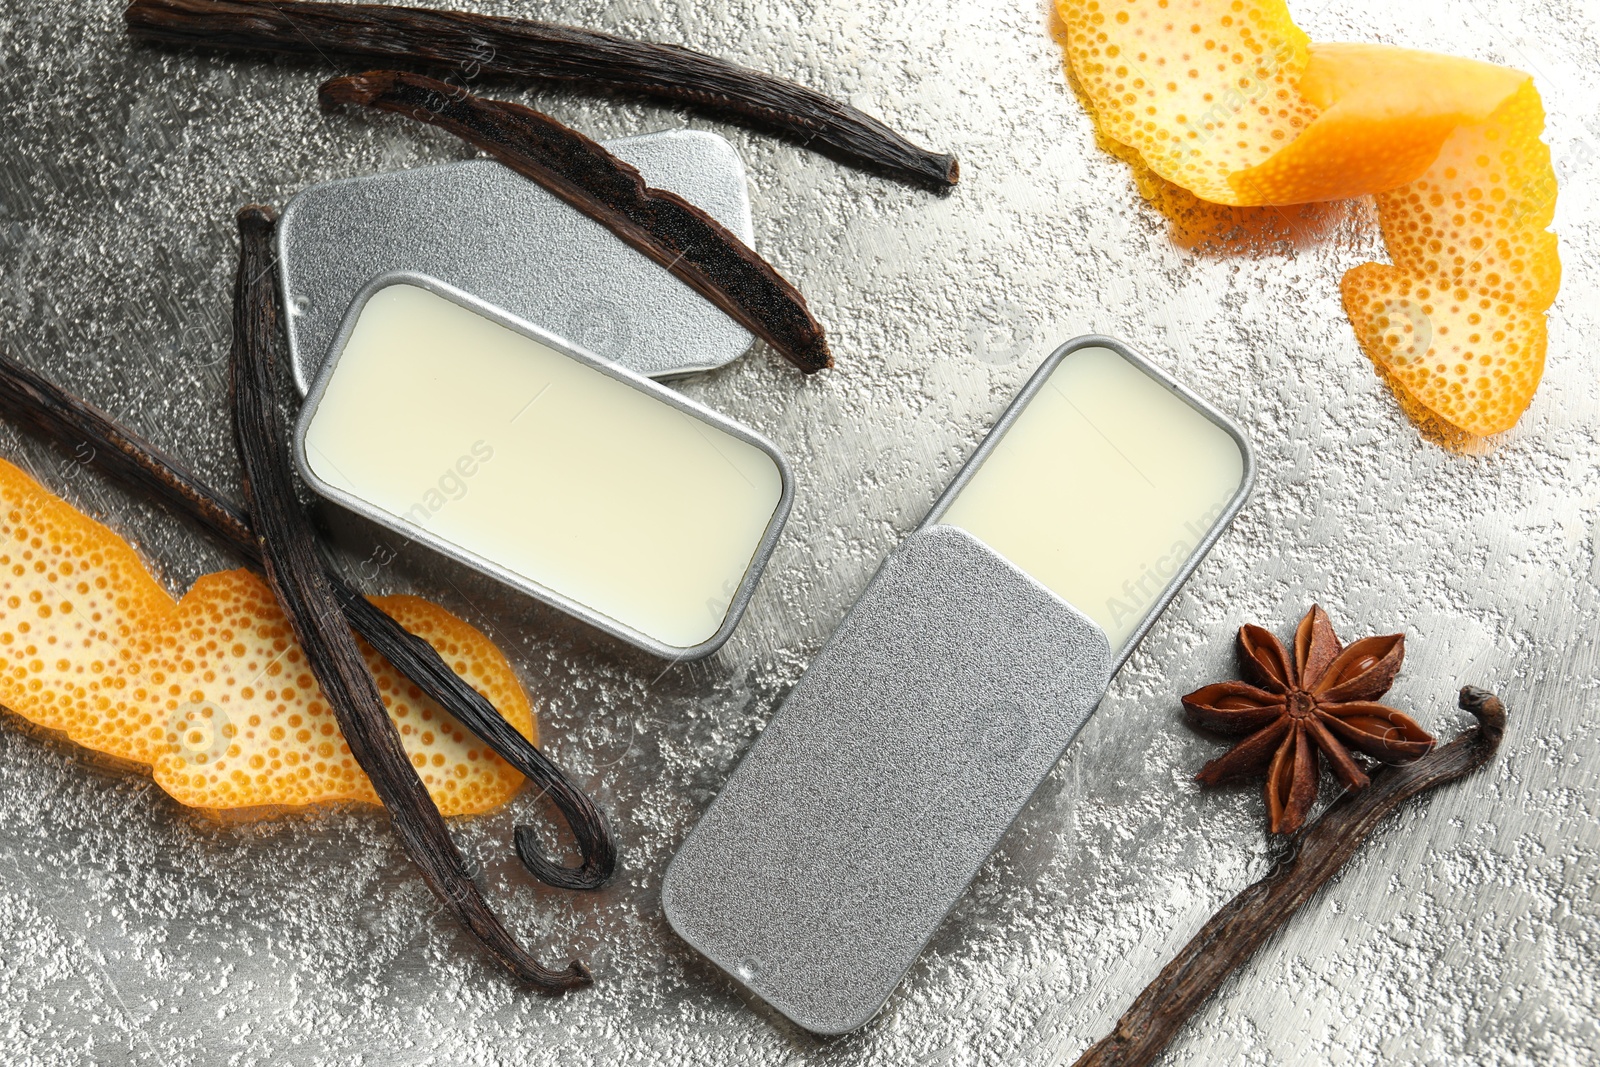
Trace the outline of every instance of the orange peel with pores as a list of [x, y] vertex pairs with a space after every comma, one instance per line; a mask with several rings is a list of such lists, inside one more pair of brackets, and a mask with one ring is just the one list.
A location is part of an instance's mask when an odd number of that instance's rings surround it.
[[[377, 802], [372, 786], [355, 761], [271, 591], [257, 574], [240, 570], [204, 575], [179, 601], [158, 584], [126, 540], [76, 510], [12, 464], [0, 459], [0, 703], [31, 722], [108, 756], [150, 767], [156, 783], [185, 805], [215, 810], [272, 809], [343, 800]], [[500, 807], [522, 787], [523, 777], [362, 642], [362, 650], [419, 776], [444, 815], [473, 814]], [[525, 736], [537, 740], [532, 707], [503, 654], [482, 633], [442, 608], [416, 597], [400, 596], [374, 600], [413, 633], [429, 642]]]
[[1211, 203], [1236, 207], [1297, 205], [1373, 194], [1391, 264], [1366, 263], [1346, 273], [1340, 288], [1359, 343], [1409, 411], [1419, 407], [1452, 428], [1481, 436], [1514, 426], [1538, 387], [1546, 349], [1545, 314], [1561, 278], [1556, 239], [1549, 231], [1557, 188], [1548, 150], [1540, 140], [1545, 115], [1529, 75], [1490, 63], [1381, 45], [1312, 43], [1293, 23], [1283, 0], [1057, 0], [1069, 67], [1103, 135], [1130, 149], [1153, 174]]

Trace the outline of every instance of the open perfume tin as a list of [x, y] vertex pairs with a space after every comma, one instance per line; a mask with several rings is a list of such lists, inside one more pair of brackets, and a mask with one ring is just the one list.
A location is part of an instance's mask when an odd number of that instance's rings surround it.
[[[793, 503], [793, 475], [775, 446], [755, 432], [617, 363], [600, 358], [436, 279], [403, 271], [378, 277], [360, 291], [308, 394], [295, 431], [294, 453], [301, 474], [317, 494], [655, 655], [682, 661], [707, 656], [727, 641], [749, 602]], [[450, 425], [453, 436], [439, 445], [422, 428]]]
[[[880, 1009], [1013, 821], [1098, 705], [1110, 679], [1242, 506], [1256, 475], [1250, 447], [1224, 416], [1117, 341], [1092, 335], [1065, 344], [1042, 365], [921, 523], [889, 557], [749, 751], [668, 867], [662, 891], [666, 916], [680, 936], [775, 1009], [813, 1033], [838, 1034], [862, 1026]], [[1126, 615], [1113, 604], [1122, 585], [1146, 594]], [[1094, 488], [1120, 485], [1124, 495], [1097, 498]], [[1086, 552], [1056, 552], [1059, 543], [1099, 546]]]
[[[726, 641], [742, 615], [792, 504], [792, 477], [777, 450], [761, 436], [649, 380], [725, 366], [748, 349], [753, 336], [688, 286], [573, 207], [496, 161], [480, 159], [327, 182], [307, 188], [289, 201], [276, 232], [294, 378], [307, 397], [294, 444], [302, 476], [322, 496], [656, 655], [682, 660], [707, 656]], [[545, 386], [564, 381], [533, 417], [500, 421], [501, 446], [529, 439], [552, 420], [568, 431], [545, 436], [542, 448], [492, 465], [494, 419], [461, 421], [450, 455], [428, 453], [425, 432], [465, 402], [492, 408], [503, 398], [489, 389], [472, 402], [456, 372], [478, 358], [458, 337], [434, 335], [431, 358], [369, 375], [362, 387], [372, 398], [344, 397], [338, 418], [360, 423], [373, 405], [385, 404], [415, 429], [387, 440], [379, 451], [409, 458], [385, 468], [356, 443], [342, 441], [325, 410], [330, 393], [341, 396], [336, 369], [375, 299], [381, 306], [404, 289], [430, 295], [470, 314], [453, 328], [495, 347], [510, 333], [523, 340], [527, 359], [558, 371]], [[678, 192], [749, 243], [753, 230], [744, 167], [731, 145], [716, 134], [682, 129], [623, 139], [606, 145], [654, 186]], [[664, 496], [694, 466], [702, 440], [734, 472], [765, 494], [758, 522], [742, 511], [734, 532]], [[628, 523], [642, 523], [616, 493], [658, 500], [651, 536], [628, 537]], [[552, 493], [542, 514], [524, 486], [505, 476], [519, 462]], [[621, 387], [586, 419], [571, 414], [600, 378]], [[705, 505], [727, 504], [739, 486], [711, 492], [709, 474], [699, 482]], [[595, 479], [581, 487], [563, 481], [554, 468], [565, 464]], [[412, 352], [414, 338], [402, 332], [385, 342], [401, 354]], [[439, 474], [437, 486], [405, 481], [415, 470]], [[528, 368], [512, 359], [497, 372], [517, 380]], [[728, 565], [714, 575], [706, 553], [726, 552]], [[462, 512], [482, 510], [479, 528], [467, 529]], [[589, 371], [586, 387], [572, 378], [573, 367]], [[379, 420], [367, 432], [381, 438], [390, 428]], [[624, 438], [637, 450], [631, 457], [616, 452]], [[484, 511], [484, 496], [496, 493], [501, 502]], [[666, 437], [638, 436], [648, 424]], [[683, 418], [696, 427], [685, 445]], [[541, 472], [541, 459], [566, 454]]]

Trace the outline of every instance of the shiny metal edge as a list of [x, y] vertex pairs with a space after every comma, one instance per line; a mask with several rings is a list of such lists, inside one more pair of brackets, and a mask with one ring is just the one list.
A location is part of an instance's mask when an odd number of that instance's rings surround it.
[[[306, 196], [345, 186], [358, 185], [384, 179], [395, 173], [469, 171], [484, 166], [504, 166], [497, 161], [482, 156], [399, 171], [392, 170], [362, 175], [353, 175], [315, 183], [300, 190], [285, 203], [273, 236], [274, 247], [278, 260], [277, 281], [287, 315], [291, 306], [290, 281], [284, 266], [289, 260], [287, 243], [293, 230], [292, 217], [303, 204]], [[705, 142], [714, 152], [727, 158], [730, 176], [736, 176], [740, 197], [738, 224], [728, 227], [746, 244], [754, 248], [754, 222], [748, 184], [748, 174], [742, 157], [727, 139], [711, 131], [685, 128], [661, 130], [603, 141], [600, 145], [613, 153], [630, 145], [672, 138], [690, 138]], [[301, 348], [301, 339], [297, 329], [285, 329], [292, 379], [302, 396], [307, 396], [320, 370], [307, 374], [308, 358]], [[753, 335], [742, 351], [723, 360], [682, 364], [655, 376], [660, 380], [674, 380], [727, 366], [748, 352], [755, 339]], [[342, 337], [336, 336], [330, 351], [342, 343]]]
[[[710, 655], [728, 641], [745, 611], [792, 509], [795, 492], [793, 473], [786, 459], [773, 443], [753, 430], [634, 371], [576, 347], [542, 329], [433, 278], [412, 272], [390, 272], [373, 279], [352, 302], [328, 357], [311, 386], [296, 423], [292, 442], [296, 465], [304, 481], [321, 496], [478, 571], [655, 656], [676, 661], [696, 660]], [[705, 642], [685, 649], [668, 645], [527, 578], [404, 521], [373, 504], [325, 482], [311, 468], [305, 448], [306, 432], [366, 304], [376, 292], [396, 284], [408, 284], [423, 288], [643, 392], [763, 451], [773, 460], [780, 474], [781, 496], [718, 631]]]
[[1225, 414], [1116, 338], [1088, 333], [1063, 343], [1040, 365], [930, 509], [918, 529], [935, 526], [961, 490], [980, 467], [1062, 361], [1075, 352], [1090, 348], [1105, 348], [1117, 353], [1225, 431], [1239, 447], [1245, 465], [1240, 486], [1221, 515], [1215, 520], [1186, 563], [1173, 576], [1112, 662], [1111, 676], [1118, 671], [1242, 509], [1256, 481], [1258, 469], [1254, 449], [1239, 427]]

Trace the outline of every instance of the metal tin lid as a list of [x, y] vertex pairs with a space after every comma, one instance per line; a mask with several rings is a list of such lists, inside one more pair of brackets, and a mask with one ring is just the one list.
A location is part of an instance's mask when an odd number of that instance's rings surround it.
[[813, 1032], [836, 1035], [859, 1027], [878, 1011], [1020, 810], [1100, 701], [1109, 673], [1112, 650], [1099, 627], [962, 530], [938, 526], [917, 531], [889, 558], [670, 864], [662, 889], [666, 915], [679, 935], [793, 1021]]
[[[322, 183], [305, 189], [287, 204], [277, 229], [293, 376], [302, 394], [310, 389], [355, 298], [378, 275], [409, 271], [435, 278], [568, 342], [652, 378], [723, 367], [750, 348], [752, 335], [688, 286], [600, 225], [521, 175], [493, 160], [480, 159]], [[609, 142], [605, 147], [640, 170], [648, 184], [684, 195], [748, 244], [754, 239], [744, 166], [729, 142], [712, 133], [682, 129]]]

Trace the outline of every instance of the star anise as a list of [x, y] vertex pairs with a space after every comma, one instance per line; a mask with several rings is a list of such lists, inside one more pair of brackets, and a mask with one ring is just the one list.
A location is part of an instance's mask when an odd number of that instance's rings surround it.
[[1368, 637], [1345, 648], [1336, 636], [1326, 613], [1315, 604], [1296, 628], [1293, 659], [1272, 632], [1247, 624], [1239, 632], [1239, 660], [1248, 682], [1222, 682], [1207, 686], [1181, 698], [1191, 724], [1226, 735], [1248, 735], [1222, 756], [1209, 762], [1195, 778], [1209, 785], [1266, 772], [1265, 796], [1272, 832], [1292, 832], [1300, 827], [1318, 790], [1321, 756], [1326, 758], [1337, 778], [1352, 792], [1367, 786], [1369, 779], [1350, 750], [1380, 762], [1399, 763], [1423, 756], [1436, 741], [1405, 713], [1374, 701], [1389, 690], [1404, 658], [1404, 634]]

